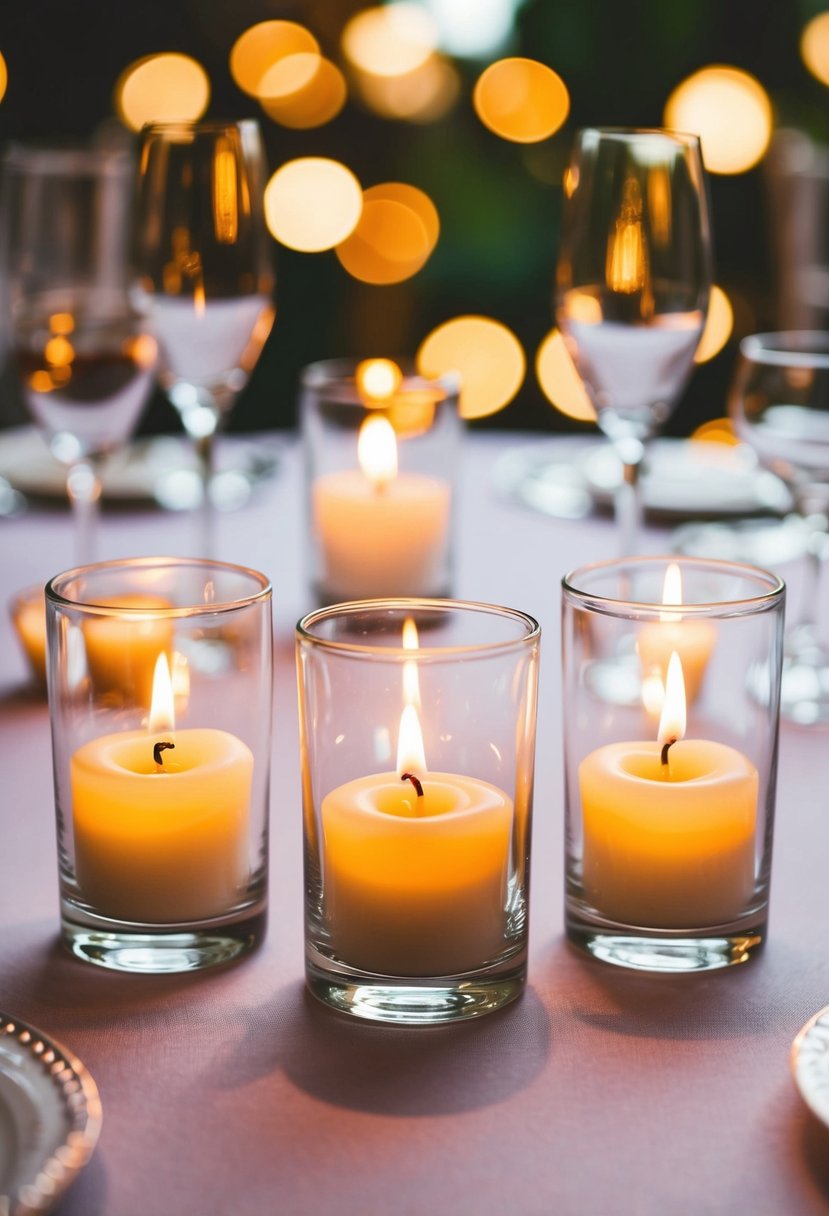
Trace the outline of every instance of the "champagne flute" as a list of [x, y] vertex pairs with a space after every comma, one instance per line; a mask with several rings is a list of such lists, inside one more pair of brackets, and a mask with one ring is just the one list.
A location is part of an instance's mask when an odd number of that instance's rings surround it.
[[666, 421], [688, 377], [705, 320], [711, 281], [710, 236], [706, 190], [698, 138], [662, 130], [591, 128], [578, 133], [564, 185], [564, 223], [557, 270], [556, 319], [596, 410], [598, 425], [614, 446], [624, 469], [616, 504], [623, 556], [637, 551], [642, 512], [640, 473], [647, 442]]
[[137, 251], [139, 276], [134, 297], [159, 341], [162, 356], [159, 377], [196, 448], [202, 481], [202, 556], [212, 555], [214, 526], [211, 498], [215, 437], [256, 362], [273, 324], [273, 279], [263, 212], [265, 162], [258, 124], [253, 120], [196, 124], [154, 124], [144, 128], [141, 154]]
[[752, 335], [741, 341], [740, 356], [728, 405], [737, 436], [754, 450], [760, 462], [786, 482], [808, 531], [799, 616], [786, 631], [781, 692], [781, 715], [802, 725], [829, 724], [829, 647], [819, 628], [816, 609], [820, 601], [820, 580], [829, 527], [829, 334], [821, 332], [793, 331]]
[[2, 206], [4, 287], [11, 350], [30, 414], [47, 439], [52, 454], [67, 467], [67, 489], [75, 517], [76, 559], [81, 565], [94, 558], [101, 460], [130, 437], [153, 383], [157, 345], [130, 304], [128, 254], [131, 204], [134, 191], [134, 163], [123, 149], [83, 149], [13, 146], [4, 157]]

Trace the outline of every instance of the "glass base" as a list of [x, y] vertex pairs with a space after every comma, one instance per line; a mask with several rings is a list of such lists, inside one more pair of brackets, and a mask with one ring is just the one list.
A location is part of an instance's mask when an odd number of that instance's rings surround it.
[[567, 935], [571, 942], [596, 959], [615, 966], [641, 971], [672, 974], [715, 970], [748, 962], [764, 944], [765, 929], [718, 935], [643, 934], [610, 931], [568, 920]]
[[62, 917], [62, 940], [67, 949], [79, 959], [107, 969], [140, 974], [154, 975], [200, 970], [233, 961], [255, 948], [264, 937], [265, 917], [263, 912], [243, 922], [190, 931], [130, 931], [123, 928], [97, 928]]
[[396, 980], [389, 977], [345, 975], [319, 969], [309, 964], [306, 968], [306, 980], [310, 992], [323, 1003], [339, 1012], [376, 1022], [405, 1026], [438, 1025], [476, 1018], [500, 1009], [520, 997], [525, 983], [525, 966], [510, 973], [466, 979], [443, 978], [432, 981]]

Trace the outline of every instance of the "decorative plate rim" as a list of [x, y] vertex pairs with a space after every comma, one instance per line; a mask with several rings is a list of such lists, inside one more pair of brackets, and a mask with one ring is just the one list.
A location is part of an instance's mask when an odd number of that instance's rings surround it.
[[790, 1060], [793, 1077], [803, 1099], [816, 1117], [829, 1127], [829, 1004], [812, 1016], [799, 1031], [792, 1044]]
[[64, 1143], [58, 1146], [45, 1161], [41, 1162], [34, 1177], [17, 1184], [16, 1192], [7, 1196], [0, 1195], [0, 1211], [4, 1210], [2, 1201], [7, 1201], [9, 1216], [26, 1216], [47, 1212], [64, 1193], [77, 1174], [90, 1159], [99, 1138], [102, 1121], [102, 1107], [96, 1083], [83, 1063], [60, 1043], [25, 1021], [13, 1015], [0, 1011], [0, 1041], [11, 1040], [41, 1066], [50, 1077], [58, 1093], [58, 1099], [68, 1113], [71, 1128]]

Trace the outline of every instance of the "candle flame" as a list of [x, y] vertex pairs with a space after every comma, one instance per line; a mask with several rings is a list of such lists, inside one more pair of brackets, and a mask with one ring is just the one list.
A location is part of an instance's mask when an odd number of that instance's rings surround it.
[[667, 670], [664, 700], [658, 728], [658, 745], [663, 746], [669, 742], [674, 742], [684, 737], [686, 728], [686, 702], [684, 677], [680, 658], [676, 651], [672, 651]]
[[358, 458], [361, 469], [376, 489], [381, 490], [397, 476], [397, 442], [393, 427], [385, 417], [373, 413], [365, 419], [360, 429], [358, 441]]
[[421, 776], [426, 773], [426, 763], [423, 738], [416, 707], [412, 704], [408, 704], [404, 707], [401, 717], [398, 737], [397, 768], [398, 773], [410, 772]]
[[152, 699], [148, 725], [150, 733], [157, 733], [163, 731], [172, 731], [175, 727], [174, 697], [170, 670], [166, 654], [162, 651], [157, 658], [154, 671]]
[[[666, 570], [663, 587], [662, 603], [666, 606], [682, 605], [682, 583], [680, 567], [677, 563], [671, 561]], [[681, 619], [681, 613], [670, 611], [668, 612], [660, 612], [660, 621], [676, 621]]]
[[355, 375], [357, 387], [366, 405], [370, 407], [379, 402], [386, 402], [396, 391], [402, 380], [402, 371], [394, 361], [383, 358], [363, 360], [358, 366]]

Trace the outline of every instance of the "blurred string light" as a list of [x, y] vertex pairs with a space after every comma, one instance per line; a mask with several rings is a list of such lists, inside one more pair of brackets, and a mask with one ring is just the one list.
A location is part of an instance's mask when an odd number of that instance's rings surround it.
[[268, 73], [280, 60], [296, 54], [309, 53], [319, 55], [319, 45], [313, 34], [303, 26], [293, 22], [281, 20], [267, 20], [259, 23], [244, 31], [231, 48], [229, 63], [231, 74], [238, 87], [253, 97], [260, 97], [260, 86]]
[[595, 421], [596, 413], [559, 330], [555, 327], [547, 335], [537, 351], [535, 363], [536, 376], [542, 390], [554, 408], [566, 416], [579, 421]]
[[203, 116], [210, 98], [210, 83], [207, 73], [199, 63], [189, 56], [178, 53], [160, 53], [145, 57], [129, 65], [122, 73], [115, 85], [115, 104], [118, 115], [127, 126], [136, 131], [148, 122], [195, 122]]
[[710, 66], [696, 72], [681, 82], [669, 97], [664, 110], [664, 125], [673, 129], [698, 134], [701, 140], [703, 158], [707, 170], [719, 174], [737, 174], [747, 171], [757, 164], [766, 152], [772, 133], [772, 107], [767, 93], [758, 80], [746, 72], [729, 66]]
[[562, 79], [550, 68], [535, 60], [524, 58], [506, 58], [489, 65], [480, 76], [474, 88], [473, 103], [479, 118], [495, 134], [514, 142], [531, 143], [546, 139], [561, 127], [568, 115], [570, 106], [569, 93]]
[[8, 74], [6, 62], [2, 54], [0, 52], [0, 102], [5, 95], [8, 83]]
[[423, 341], [417, 353], [416, 362], [420, 375], [434, 377], [454, 372], [460, 376], [460, 414], [467, 419], [483, 417], [495, 413], [509, 403], [518, 391], [524, 378], [526, 363], [522, 347], [515, 335], [503, 324], [484, 316], [461, 316], [446, 322], [431, 332]]
[[265, 190], [264, 200], [266, 223], [273, 237], [290, 248], [303, 252], [318, 252], [336, 247], [353, 231], [360, 217], [362, 206], [362, 190], [354, 174], [340, 162], [324, 158], [308, 157], [287, 162], [272, 175]]
[[806, 67], [821, 83], [829, 85], [829, 12], [822, 12], [810, 20], [804, 28], [800, 40], [800, 53]]
[[498, 51], [507, 41], [514, 28], [516, 12], [521, 6], [524, 0], [423, 0], [423, 6], [432, 17], [437, 29], [439, 46], [447, 54], [461, 58], [484, 58]]
[[354, 230], [336, 250], [340, 262], [353, 277], [372, 284], [388, 284], [403, 281], [421, 270], [434, 248], [439, 234], [439, 217], [434, 204], [424, 192], [408, 184], [392, 182], [372, 187], [364, 191], [362, 212]]
[[353, 16], [343, 29], [341, 45], [359, 96], [367, 107], [384, 117], [419, 122], [433, 121], [443, 116], [454, 104], [460, 92], [460, 81], [456, 69], [437, 51], [438, 27], [422, 6], [403, 0], [399, 3], [364, 9]]
[[306, 129], [322, 125], [335, 117], [343, 107], [347, 96], [347, 87], [343, 74], [334, 63], [314, 52], [302, 52], [286, 56], [271, 66], [261, 80], [259, 102], [267, 115], [284, 126], [296, 129]]
[[729, 299], [725, 291], [715, 284], [711, 290], [707, 317], [697, 350], [694, 356], [694, 361], [699, 364], [710, 360], [722, 350], [731, 335], [733, 328], [733, 310]]

